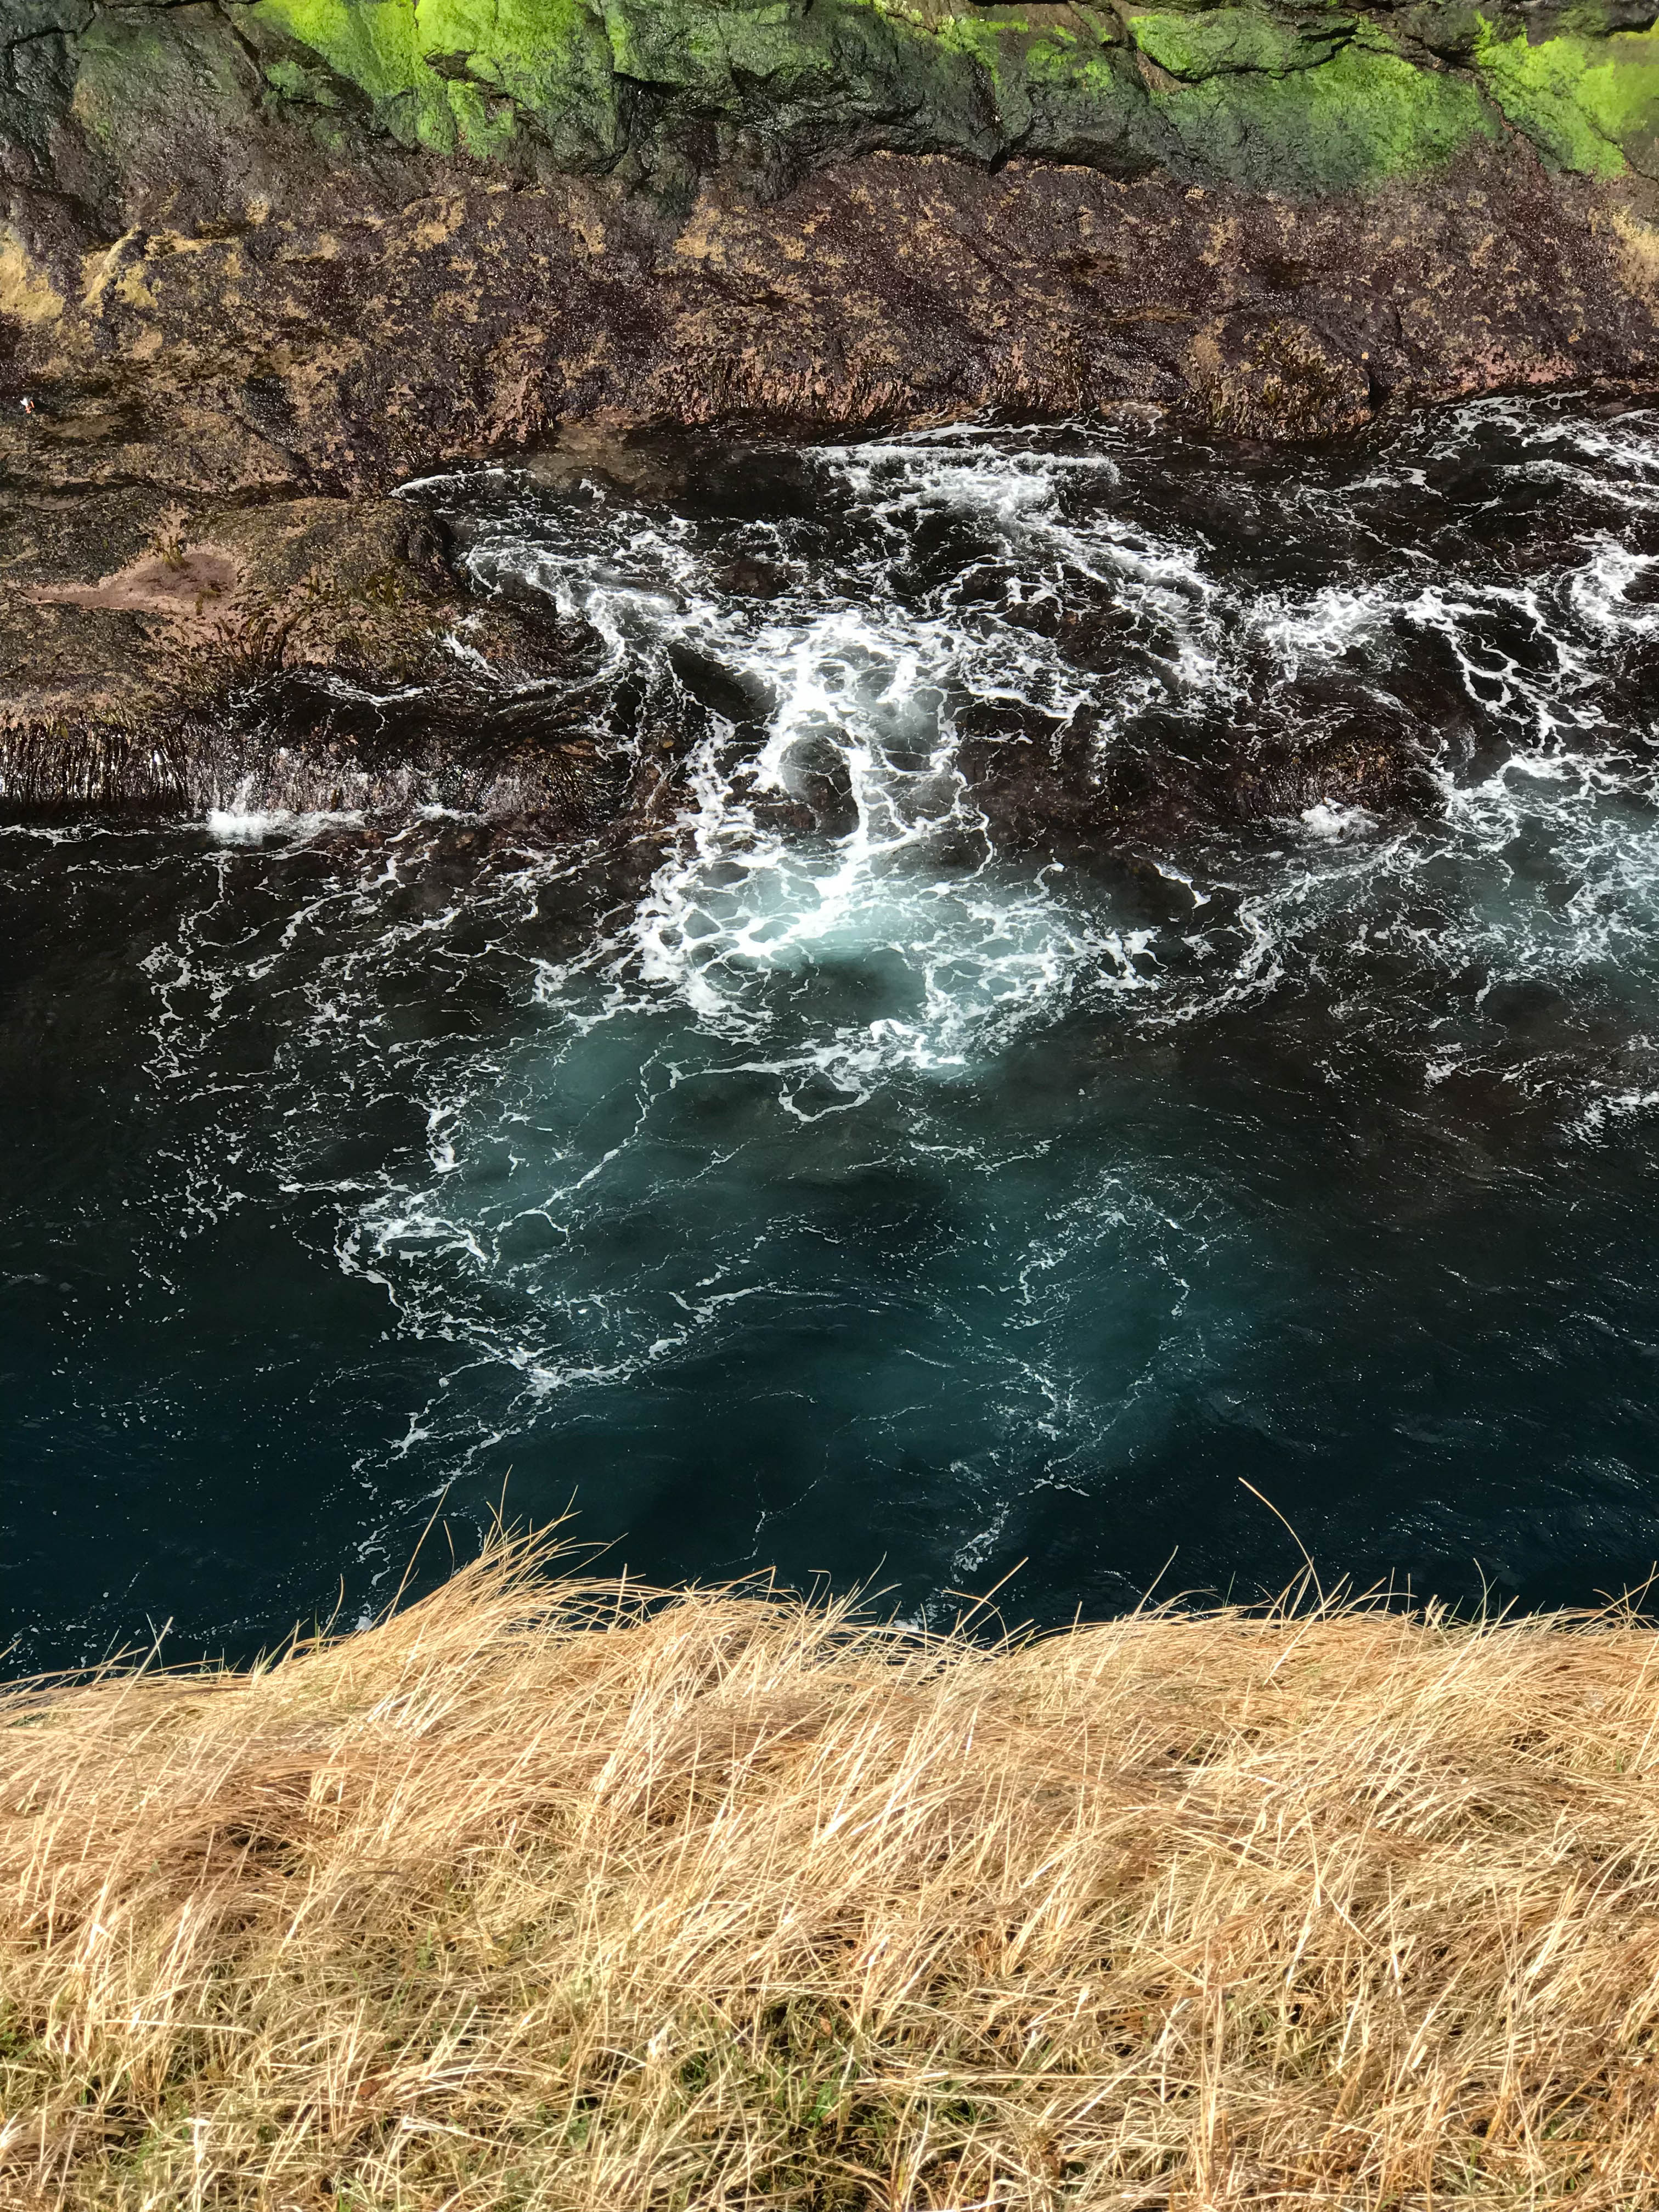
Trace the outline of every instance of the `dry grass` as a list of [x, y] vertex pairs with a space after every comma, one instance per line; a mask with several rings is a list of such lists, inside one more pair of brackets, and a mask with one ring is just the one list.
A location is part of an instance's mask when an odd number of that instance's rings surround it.
[[550, 1583], [509, 1551], [372, 1631], [238, 1676], [132, 1675], [19, 1692], [0, 1739], [0, 2056], [5, 2092], [0, 2197], [5, 2205], [503, 2208], [664, 2212], [669, 2208], [1407, 2206], [1659, 2204], [1659, 1681], [1654, 1636], [1633, 1621], [1462, 1627], [1349, 1609], [1300, 1620], [1152, 1615], [997, 1651], [855, 1626], [844, 1614], [726, 1594], [650, 1602], [617, 1587]]

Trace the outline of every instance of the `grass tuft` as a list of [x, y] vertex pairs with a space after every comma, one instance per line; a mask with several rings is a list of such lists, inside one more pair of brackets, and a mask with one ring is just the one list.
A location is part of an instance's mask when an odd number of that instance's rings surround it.
[[1262, 1618], [1163, 1612], [996, 1649], [866, 1625], [840, 1609], [731, 1592], [660, 1595], [550, 1578], [536, 1547], [508, 1544], [379, 1626], [241, 1674], [123, 1673], [13, 1689], [0, 1733], [0, 2205], [593, 2212], [1234, 2207], [1650, 2206], [1659, 2197], [1659, 1645], [1634, 1619], [1462, 1625], [1352, 1607]]

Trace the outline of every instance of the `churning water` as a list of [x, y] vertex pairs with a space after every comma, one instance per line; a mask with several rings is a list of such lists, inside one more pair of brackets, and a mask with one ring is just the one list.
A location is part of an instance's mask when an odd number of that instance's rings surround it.
[[1299, 1565], [1269, 1497], [1328, 1577], [1552, 1605], [1644, 1578], [1659, 1544], [1659, 415], [1505, 402], [1470, 406], [1339, 457], [1260, 459], [1110, 428], [966, 428], [844, 448], [659, 456], [632, 483], [492, 472], [427, 485], [480, 589], [545, 599], [597, 635], [592, 743], [635, 757], [629, 813], [574, 848], [432, 809], [400, 823], [258, 814], [234, 793], [200, 823], [18, 823], [3, 830], [0, 1447], [9, 1490], [6, 1600], [22, 1664], [78, 1660], [173, 1620], [172, 1650], [248, 1649], [344, 1596], [348, 1619], [387, 1597], [435, 1505], [465, 1547], [495, 1504], [540, 1520], [566, 1506], [636, 1575], [864, 1579], [921, 1611], [1010, 1573], [1004, 1607], [1042, 1620], [1130, 1605], [1147, 1586], [1258, 1595]]

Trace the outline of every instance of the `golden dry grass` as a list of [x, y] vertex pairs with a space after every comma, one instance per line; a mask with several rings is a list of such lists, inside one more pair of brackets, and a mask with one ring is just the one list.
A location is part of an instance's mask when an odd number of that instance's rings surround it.
[[510, 1547], [382, 1626], [241, 1675], [131, 1674], [18, 1692], [0, 1740], [0, 2202], [10, 2206], [502, 2208], [661, 2212], [670, 2208], [1342, 2207], [1659, 2203], [1659, 1677], [1654, 1636], [1633, 1620], [1463, 1626], [1353, 1609], [1265, 1620], [1156, 1613], [997, 1650], [860, 1626], [843, 1613], [726, 1593], [649, 1601], [623, 1587], [555, 1582]]

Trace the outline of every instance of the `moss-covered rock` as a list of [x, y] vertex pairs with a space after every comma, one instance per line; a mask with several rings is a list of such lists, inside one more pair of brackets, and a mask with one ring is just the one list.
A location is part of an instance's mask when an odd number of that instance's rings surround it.
[[1659, 29], [1592, 37], [1570, 33], [1532, 41], [1524, 28], [1508, 37], [1484, 17], [1480, 19], [1472, 55], [1484, 83], [1508, 120], [1530, 140], [1552, 166], [1594, 176], [1615, 176], [1630, 168], [1659, 176]]
[[1238, 8], [1192, 19], [1159, 14], [1130, 20], [1138, 44], [1178, 81], [1152, 98], [1194, 172], [1247, 180], [1257, 188], [1315, 196], [1367, 188], [1445, 166], [1474, 142], [1499, 136], [1500, 121], [1474, 86], [1461, 76], [1415, 66], [1381, 31], [1336, 17], [1312, 35]]
[[234, 9], [237, 27], [256, 52], [273, 102], [363, 116], [404, 146], [490, 159], [507, 150], [527, 126], [536, 131], [561, 164], [577, 168], [609, 166], [623, 149], [626, 125], [605, 19], [582, 0], [251, 0]]
[[714, 167], [735, 167], [779, 189], [814, 163], [881, 150], [945, 153], [992, 165], [1015, 155], [1309, 196], [1365, 188], [1447, 166], [1475, 143], [1516, 132], [1553, 166], [1598, 176], [1647, 167], [1659, 99], [1659, 67], [1640, 0], [1577, 0], [1519, 14], [1463, 0], [1417, 0], [1400, 9], [1278, 5], [999, 7], [961, 0], [207, 0], [100, 6], [96, 0], [0, 0], [0, 135], [9, 174], [54, 179], [94, 198], [129, 179], [246, 139], [252, 118], [340, 158], [374, 139], [416, 155], [494, 166], [518, 176], [611, 171], [671, 193]]

